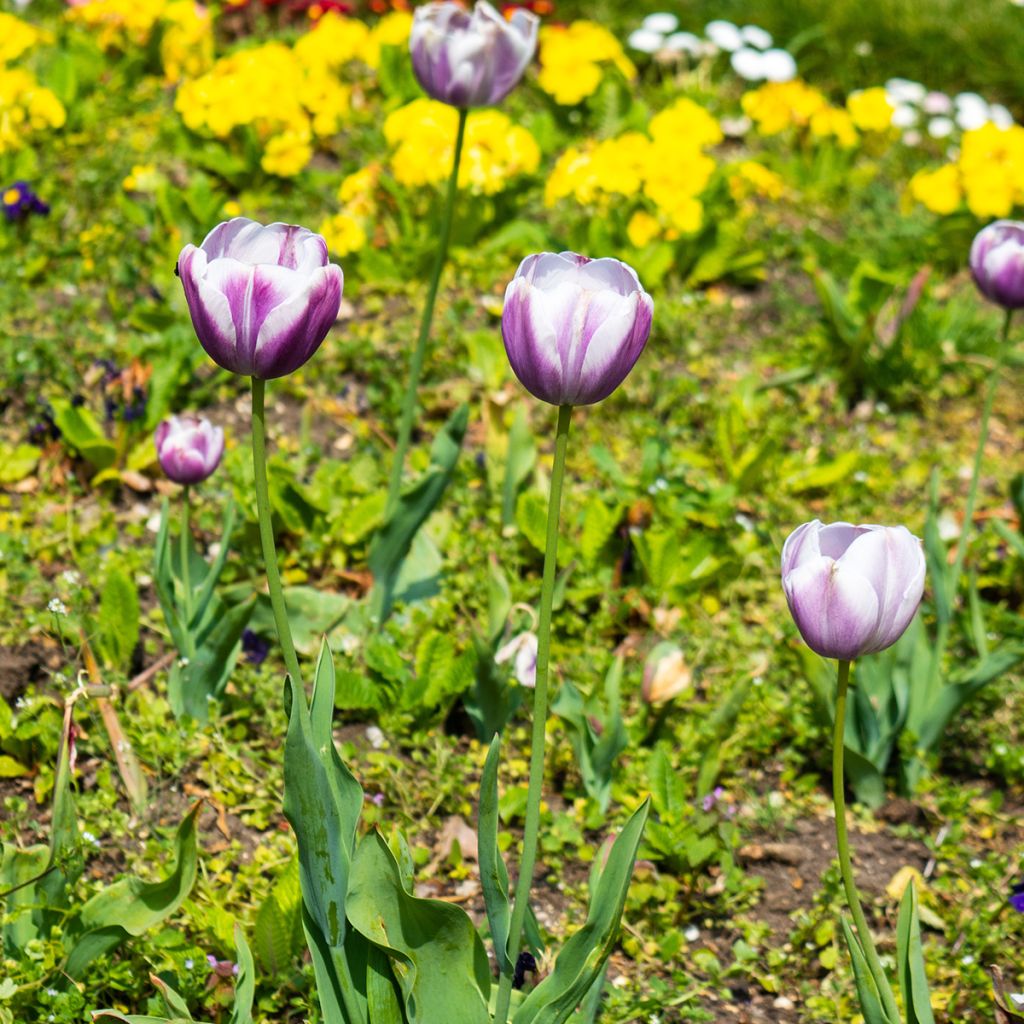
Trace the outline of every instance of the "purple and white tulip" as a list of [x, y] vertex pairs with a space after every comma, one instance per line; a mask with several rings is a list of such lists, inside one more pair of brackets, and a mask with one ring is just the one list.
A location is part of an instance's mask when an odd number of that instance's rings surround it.
[[459, 4], [448, 1], [428, 3], [416, 9], [410, 37], [410, 50], [415, 74], [424, 91], [434, 99], [461, 109], [493, 105], [502, 101], [521, 79], [536, 50], [539, 20], [535, 14], [517, 9], [508, 20], [484, 0], [477, 3], [471, 14]]
[[213, 425], [205, 418], [187, 415], [173, 416], [159, 424], [155, 432], [155, 444], [160, 465], [167, 477], [178, 484], [188, 485], [199, 483], [211, 475], [219, 465], [224, 447], [224, 434], [222, 429]]
[[987, 298], [1008, 310], [1024, 308], [1024, 221], [998, 220], [983, 228], [975, 237], [970, 250], [970, 268], [978, 288]]
[[508, 358], [519, 380], [535, 397], [555, 405], [586, 405], [604, 400], [624, 381], [642, 352], [650, 333], [654, 302], [643, 289], [633, 268], [613, 258], [590, 259], [570, 252], [534, 254], [524, 259], [506, 290], [502, 321], [502, 334]]
[[785, 541], [781, 558], [782, 582], [791, 613], [807, 645], [821, 656], [847, 661], [885, 649], [897, 641], [911, 621], [922, 599], [926, 567], [921, 541], [902, 526], [854, 525], [843, 522], [825, 525], [817, 520], [799, 526]]
[[209, 356], [225, 370], [266, 380], [288, 375], [303, 365], [317, 350], [337, 317], [343, 289], [343, 273], [339, 266], [329, 263], [325, 239], [304, 227], [275, 223], [265, 226], [241, 216], [215, 226], [199, 247], [186, 245], [179, 258], [178, 267], [196, 334]]

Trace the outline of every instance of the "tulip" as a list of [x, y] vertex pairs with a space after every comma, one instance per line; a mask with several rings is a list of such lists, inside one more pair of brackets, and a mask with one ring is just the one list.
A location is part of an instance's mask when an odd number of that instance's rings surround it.
[[213, 426], [207, 419], [193, 416], [172, 416], [158, 425], [155, 434], [155, 444], [160, 465], [169, 479], [183, 485], [197, 484], [210, 476], [218, 466], [224, 449], [224, 434], [222, 428]]
[[471, 14], [455, 2], [432, 2], [416, 9], [410, 37], [410, 49], [414, 71], [421, 86], [432, 98], [461, 109], [493, 105], [502, 101], [520, 80], [536, 49], [539, 19], [530, 12], [518, 8], [508, 20], [484, 0], [479, 1]]
[[1024, 221], [999, 220], [988, 225], [976, 235], [970, 250], [970, 268], [978, 288], [987, 298], [1008, 310], [1024, 309]]
[[215, 226], [199, 247], [186, 245], [179, 258], [178, 266], [196, 335], [211, 358], [226, 370], [264, 380], [285, 376], [302, 366], [317, 350], [337, 316], [343, 288], [342, 268], [328, 262], [328, 249], [322, 237], [302, 227], [277, 223], [264, 226], [241, 216]]
[[613, 258], [592, 259], [569, 252], [535, 254], [524, 259], [506, 290], [502, 322], [503, 339], [512, 368], [523, 385], [538, 399], [560, 406], [593, 404], [606, 398], [623, 382], [642, 352], [650, 332], [654, 302], [643, 289], [633, 268]]
[[844, 522], [825, 525], [816, 520], [798, 527], [785, 541], [781, 558], [782, 582], [791, 613], [808, 647], [824, 657], [848, 661], [885, 649], [897, 641], [909, 625], [922, 599], [925, 574], [925, 561], [920, 541], [903, 526], [852, 525]]

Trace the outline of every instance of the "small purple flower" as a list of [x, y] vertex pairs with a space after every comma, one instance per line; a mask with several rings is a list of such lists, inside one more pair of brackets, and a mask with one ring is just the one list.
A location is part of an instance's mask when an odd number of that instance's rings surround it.
[[315, 354], [338, 315], [343, 287], [343, 273], [339, 266], [329, 263], [325, 239], [303, 227], [277, 223], [264, 226], [241, 216], [220, 224], [209, 233], [200, 246], [186, 245], [179, 258], [178, 266], [195, 331], [204, 349], [216, 363], [229, 371], [266, 380], [291, 374]]
[[270, 646], [269, 641], [247, 627], [242, 634], [241, 640], [242, 650], [250, 664], [257, 666], [263, 663], [269, 654]]
[[45, 215], [50, 212], [50, 208], [30, 187], [25, 181], [18, 180], [0, 192], [0, 201], [8, 221], [13, 222], [22, 220], [33, 213], [41, 215]]
[[209, 954], [206, 959], [213, 973], [219, 978], [229, 978], [238, 974], [238, 966], [235, 962], [228, 960], [218, 960], [214, 955]]
[[510, 363], [519, 380], [535, 397], [555, 405], [583, 405], [597, 403], [610, 395], [628, 375], [648, 341], [653, 315], [653, 300], [643, 289], [633, 268], [613, 258], [591, 259], [570, 252], [534, 254], [524, 259], [506, 290], [501, 331]]
[[1011, 889], [1010, 904], [1013, 909], [1024, 914], [1024, 880], [1015, 884]]
[[975, 236], [970, 252], [970, 268], [978, 288], [987, 298], [1008, 310], [1024, 308], [1024, 221], [999, 220], [988, 225]]
[[520, 80], [536, 50], [539, 19], [530, 11], [516, 10], [508, 20], [484, 0], [479, 0], [471, 14], [456, 2], [431, 2], [416, 9], [409, 44], [414, 72], [424, 91], [434, 99], [458, 108], [489, 106], [501, 102]]
[[920, 540], [902, 526], [854, 525], [843, 522], [826, 525], [816, 520], [798, 527], [785, 541], [781, 558], [782, 582], [791, 613], [807, 645], [822, 657], [849, 660], [885, 649], [897, 641], [911, 621], [922, 599], [926, 567]]
[[172, 416], [157, 427], [154, 438], [159, 462], [164, 472], [171, 480], [184, 485], [199, 483], [211, 475], [219, 464], [224, 449], [224, 434], [222, 429], [214, 426], [204, 418], [192, 416]]
[[710, 812], [722, 798], [725, 793], [724, 789], [718, 785], [711, 793], [705, 795], [702, 801], [702, 807], [705, 812]]

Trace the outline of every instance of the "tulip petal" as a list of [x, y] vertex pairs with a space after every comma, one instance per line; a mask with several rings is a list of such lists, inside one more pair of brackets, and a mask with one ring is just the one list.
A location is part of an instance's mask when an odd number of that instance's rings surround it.
[[[337, 317], [343, 289], [343, 275], [340, 268], [330, 263], [311, 274], [299, 291], [293, 290], [284, 300], [268, 311], [260, 326], [254, 357], [254, 375], [262, 379], [272, 379], [289, 374], [306, 362], [320, 346]], [[272, 275], [267, 278], [269, 295]], [[260, 266], [259, 271], [268, 269]]]
[[879, 601], [869, 581], [859, 573], [826, 556], [806, 562], [783, 578], [783, 587], [794, 619], [807, 645], [823, 657], [852, 660], [864, 653], [874, 637], [878, 622]]
[[646, 336], [636, 346], [634, 327], [636, 323], [639, 297], [636, 292], [627, 299], [607, 290], [603, 293], [586, 293], [592, 300], [586, 305], [584, 325], [581, 333], [583, 343], [573, 365], [567, 368], [568, 379], [577, 381], [577, 388], [572, 401], [576, 404], [589, 404], [603, 400], [623, 381], [641, 353]]
[[208, 266], [205, 253], [191, 245], [185, 247], [179, 259], [178, 266], [194, 328], [197, 336], [204, 349], [217, 364], [230, 371], [245, 374], [251, 372], [246, 362], [237, 352], [237, 333], [229, 299], [221, 290], [206, 280]]
[[201, 247], [210, 261], [223, 258], [231, 259], [247, 265], [268, 264], [308, 273], [328, 263], [328, 252], [323, 238], [303, 227], [276, 222], [266, 226], [241, 216], [218, 225], [208, 234]]
[[821, 556], [818, 535], [822, 525], [817, 519], [797, 527], [787, 538], [782, 549], [781, 560], [781, 575], [785, 577], [804, 562]]
[[841, 558], [847, 550], [857, 539], [868, 531], [869, 527], [857, 526], [843, 521], [823, 526], [818, 530], [818, 542], [820, 553], [825, 556], [835, 559]]
[[563, 404], [561, 363], [558, 356], [558, 345], [555, 331], [542, 296], [531, 285], [528, 278], [515, 277], [507, 288], [502, 320], [502, 333], [509, 361], [517, 377], [535, 397], [555, 405]]

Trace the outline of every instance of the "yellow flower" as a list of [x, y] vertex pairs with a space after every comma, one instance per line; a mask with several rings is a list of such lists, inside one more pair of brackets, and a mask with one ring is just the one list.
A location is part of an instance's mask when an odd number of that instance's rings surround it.
[[193, 78], [205, 73], [213, 66], [214, 54], [213, 21], [209, 8], [190, 0], [175, 0], [165, 7], [162, 18], [164, 27], [160, 43], [160, 54], [166, 80], [170, 83], [176, 83], [187, 77]]
[[19, 68], [8, 69], [0, 66], [0, 153], [21, 149], [34, 136], [63, 126], [66, 119], [66, 110], [52, 91], [40, 85], [31, 73]]
[[657, 219], [645, 211], [639, 209], [632, 216], [627, 227], [627, 235], [631, 244], [638, 249], [645, 247], [661, 234], [661, 227]]
[[129, 175], [124, 178], [122, 185], [125, 191], [147, 193], [155, 191], [163, 179], [154, 165], [150, 164], [133, 166]]
[[846, 106], [855, 127], [864, 132], [882, 133], [891, 130], [891, 121], [894, 110], [883, 87], [875, 87], [857, 91], [848, 96]]
[[232, 218], [240, 216], [242, 212], [242, 208], [239, 202], [235, 200], [227, 200], [222, 207], [222, 212], [225, 217]]
[[332, 11], [319, 19], [310, 31], [295, 43], [294, 52], [306, 66], [319, 66], [327, 68], [338, 68], [351, 61], [364, 59], [370, 42], [371, 31], [362, 21], [344, 16]]
[[958, 171], [955, 165], [950, 164], [933, 171], [919, 171], [910, 180], [908, 188], [912, 197], [931, 211], [943, 215], [950, 214], [959, 208], [963, 195]]
[[133, 46], [145, 46], [164, 11], [166, 0], [89, 0], [67, 9], [65, 17], [70, 21], [82, 24], [97, 31], [100, 45], [104, 49], [118, 48], [123, 50]]
[[347, 213], [343, 212], [333, 216], [322, 222], [318, 230], [327, 243], [329, 250], [339, 258], [361, 249], [367, 244], [367, 237], [364, 228], [356, 218]]
[[858, 136], [850, 115], [844, 109], [827, 106], [813, 113], [810, 119], [810, 130], [812, 135], [819, 138], [834, 137], [842, 148], [850, 148], [857, 144]]
[[754, 121], [761, 135], [778, 134], [790, 127], [803, 127], [809, 124], [813, 115], [827, 106], [827, 101], [822, 93], [798, 79], [782, 83], [767, 83], [755, 90], [745, 93], [741, 100], [742, 109]]
[[619, 41], [604, 27], [590, 21], [576, 21], [567, 26], [545, 26], [540, 30], [539, 47], [540, 71], [537, 84], [561, 105], [575, 105], [597, 90], [603, 76], [603, 64], [612, 63], [629, 80], [636, 76], [636, 68], [626, 56]]
[[975, 216], [981, 219], [996, 217], [1006, 217], [1012, 212], [1019, 189], [1020, 178], [1014, 179], [1008, 168], [995, 165], [987, 167], [981, 167], [963, 175], [963, 184], [967, 206]]
[[363, 51], [363, 59], [372, 68], [379, 68], [381, 48], [385, 46], [396, 47], [403, 47], [407, 44], [411, 31], [413, 16], [410, 12], [394, 11], [381, 18], [370, 34]]
[[785, 191], [785, 180], [778, 174], [756, 161], [746, 160], [737, 165], [729, 179], [730, 193], [737, 202], [754, 195], [773, 200], [781, 198]]
[[48, 36], [37, 28], [11, 14], [0, 12], [0, 65], [10, 63], [41, 42], [48, 41]]
[[699, 200], [686, 196], [679, 196], [673, 202], [664, 204], [662, 208], [672, 227], [684, 234], [693, 234], [700, 230], [703, 223], [703, 206]]
[[308, 133], [294, 130], [288, 130], [269, 139], [265, 145], [261, 165], [265, 172], [281, 177], [291, 177], [296, 175], [307, 165], [313, 154]]
[[688, 98], [681, 98], [672, 105], [655, 115], [648, 126], [652, 138], [661, 143], [673, 143], [682, 148], [699, 149], [722, 142], [723, 134], [717, 120], [704, 108]]

